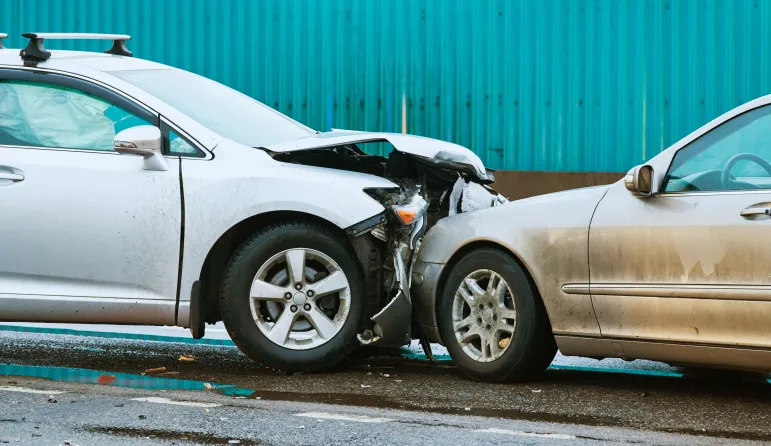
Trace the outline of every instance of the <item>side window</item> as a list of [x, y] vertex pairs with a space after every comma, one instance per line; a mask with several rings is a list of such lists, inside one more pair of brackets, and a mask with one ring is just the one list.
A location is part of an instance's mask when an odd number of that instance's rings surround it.
[[164, 138], [164, 153], [171, 155], [175, 155], [189, 157], [203, 158], [207, 155], [200, 150], [187, 139], [183, 136], [175, 132], [166, 122], [162, 122], [161, 127]]
[[198, 151], [195, 147], [182, 137], [173, 131], [170, 130], [169, 133], [170, 154], [189, 155], [194, 155], [198, 153]]
[[771, 131], [771, 106], [764, 106], [742, 114], [717, 127], [677, 152], [666, 176], [663, 191], [673, 193], [682, 192], [736, 190], [771, 189]]
[[45, 83], [11, 80], [0, 80], [0, 145], [77, 149], [100, 151], [112, 151], [114, 137], [119, 131], [139, 125], [151, 125], [150, 123], [102, 99], [71, 88]]

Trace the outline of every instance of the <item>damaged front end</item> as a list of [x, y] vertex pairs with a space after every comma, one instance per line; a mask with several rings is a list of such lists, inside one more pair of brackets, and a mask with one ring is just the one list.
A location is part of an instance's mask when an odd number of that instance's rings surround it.
[[[277, 161], [360, 172], [384, 177], [399, 187], [382, 189], [368, 189], [363, 191], [384, 206], [384, 211], [346, 229], [364, 270], [367, 296], [365, 310], [369, 318], [361, 328], [359, 336], [360, 343], [389, 347], [403, 346], [416, 337], [426, 344], [425, 336], [412, 330], [412, 300], [410, 294], [413, 267], [423, 236], [437, 221], [448, 216], [492, 207], [508, 201], [488, 186], [493, 180], [492, 174], [475, 154], [462, 146], [427, 138], [399, 134], [335, 131], [264, 148]], [[364, 144], [389, 142], [394, 148], [388, 156], [369, 155], [359, 148]]]

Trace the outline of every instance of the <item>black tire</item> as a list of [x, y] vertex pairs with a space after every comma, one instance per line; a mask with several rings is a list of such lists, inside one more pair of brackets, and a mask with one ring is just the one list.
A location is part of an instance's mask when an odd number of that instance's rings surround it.
[[[470, 252], [460, 259], [448, 272], [441, 297], [439, 319], [439, 328], [442, 339], [452, 358], [460, 370], [472, 379], [489, 382], [498, 382], [531, 379], [539, 375], [549, 366], [557, 351], [557, 347], [545, 309], [540, 298], [533, 290], [525, 272], [511, 256], [504, 252], [493, 248], [482, 248]], [[513, 335], [510, 339], [508, 349], [498, 358], [490, 362], [479, 362], [465, 353], [455, 335], [452, 312], [455, 294], [464, 279], [473, 272], [484, 269], [491, 270], [497, 273], [509, 284], [517, 313], [517, 319]]]
[[[269, 226], [259, 231], [245, 241], [235, 252], [227, 265], [222, 283], [220, 306], [223, 321], [231, 338], [241, 351], [254, 361], [279, 371], [290, 372], [313, 372], [326, 370], [334, 367], [349, 355], [358, 345], [357, 334], [363, 313], [364, 287], [363, 273], [348, 241], [345, 237], [323, 226], [303, 221], [293, 221]], [[258, 327], [252, 316], [249, 301], [249, 291], [255, 275], [262, 265], [277, 253], [294, 248], [307, 248], [321, 252], [330, 257], [340, 266], [348, 281], [351, 293], [351, 304], [348, 316], [339, 332], [332, 338], [317, 347], [305, 350], [294, 350], [277, 345], [267, 338]]]

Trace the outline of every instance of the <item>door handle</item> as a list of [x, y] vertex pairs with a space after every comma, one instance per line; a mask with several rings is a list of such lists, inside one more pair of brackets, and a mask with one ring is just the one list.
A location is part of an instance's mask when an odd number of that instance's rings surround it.
[[11, 167], [0, 165], [0, 184], [5, 183], [24, 181], [25, 177], [22, 170]]
[[2, 172], [0, 170], [0, 180], [9, 180], [13, 182], [23, 181], [25, 177], [24, 176], [24, 175], [12, 173]]
[[754, 205], [746, 208], [741, 211], [740, 214], [743, 217], [770, 216], [771, 216], [771, 207], [767, 207]]

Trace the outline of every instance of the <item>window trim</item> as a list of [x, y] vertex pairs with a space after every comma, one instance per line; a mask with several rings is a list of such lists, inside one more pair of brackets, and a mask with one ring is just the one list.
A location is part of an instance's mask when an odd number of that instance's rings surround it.
[[764, 194], [768, 195], [771, 194], [771, 189], [753, 189], [751, 190], [737, 190], [715, 191], [698, 191], [676, 192], [662, 192], [655, 195], [653, 197], [670, 198], [693, 196], [722, 195], [733, 195], [756, 194]]
[[[162, 115], [160, 117], [161, 127], [160, 125], [163, 141], [163, 152], [164, 156], [177, 158], [175, 157], [198, 160], [208, 160], [214, 157], [208, 153], [199, 142], [188, 133], [181, 129], [166, 117]], [[196, 148], [199, 152], [199, 154], [193, 154], [171, 153], [169, 145], [170, 145], [169, 134], [170, 131], [174, 131], [179, 136]]]
[[160, 123], [159, 115], [145, 106], [141, 105], [124, 95], [116, 93], [114, 90], [106, 88], [98, 84], [77, 79], [69, 76], [56, 73], [27, 71], [0, 68], [0, 81], [23, 81], [51, 85], [55, 85], [74, 89], [108, 102], [113, 105], [117, 106], [138, 117], [158, 127]]
[[[161, 129], [161, 114], [152, 108], [122, 91], [102, 81], [78, 74], [59, 70], [45, 68], [12, 66], [0, 64], [0, 80], [17, 80], [47, 83], [73, 88], [95, 96], [121, 107]], [[207, 149], [187, 132], [163, 116], [166, 123], [170, 125], [178, 134], [183, 135], [206, 155], [202, 157], [193, 157], [181, 155], [163, 155], [175, 158], [180, 157], [199, 160], [213, 160], [213, 152]], [[112, 151], [102, 151], [82, 149], [30, 146], [0, 145], [0, 147], [20, 148], [34, 150], [54, 150], [115, 155], [119, 155]], [[54, 78], [54, 82], [48, 81]]]
[[721, 127], [730, 123], [750, 113], [762, 108], [769, 107], [771, 110], [771, 104], [765, 103], [744, 111], [726, 120], [721, 122], [700, 135], [676, 151], [672, 155], [660, 187], [661, 191], [655, 196], [666, 196], [670, 197], [697, 194], [697, 195], [714, 194], [724, 194], [751, 193], [757, 191], [771, 193], [771, 189], [765, 189], [713, 191], [687, 191], [683, 192], [669, 191], [665, 190], [670, 178], [670, 174], [678, 154], [682, 151], [690, 147], [711, 133], [717, 130]]

